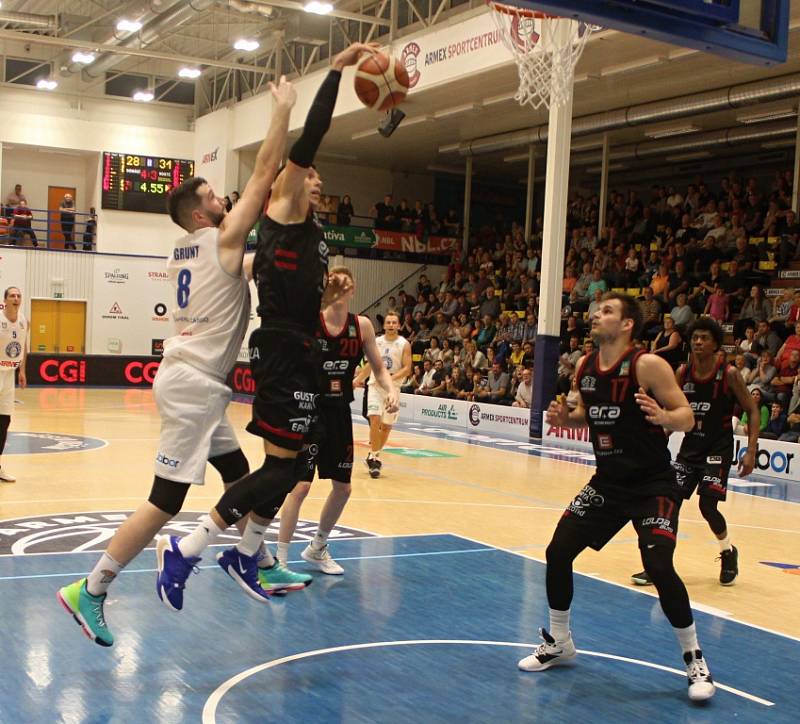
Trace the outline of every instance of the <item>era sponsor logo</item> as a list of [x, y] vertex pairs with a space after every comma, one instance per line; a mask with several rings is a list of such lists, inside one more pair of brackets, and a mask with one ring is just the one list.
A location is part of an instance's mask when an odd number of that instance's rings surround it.
[[707, 402], [700, 402], [694, 401], [689, 404], [694, 413], [704, 414], [710, 411], [711, 407], [711, 403]]
[[155, 361], [144, 363], [140, 361], [132, 361], [125, 367], [124, 374], [127, 381], [133, 384], [153, 383], [158, 369], [160, 365], [160, 361]]
[[323, 364], [323, 370], [327, 372], [342, 372], [347, 371], [349, 365], [349, 361], [339, 360], [326, 360]]
[[172, 459], [159, 451], [156, 456], [156, 460], [159, 464], [176, 469], [180, 466], [180, 461], [176, 459]]
[[605, 405], [593, 405], [588, 408], [589, 418], [594, 421], [614, 421], [620, 418], [621, 412], [621, 408], [617, 406]]
[[41, 363], [39, 369], [39, 374], [43, 381], [50, 383], [64, 382], [73, 384], [86, 382], [86, 361], [48, 359]]

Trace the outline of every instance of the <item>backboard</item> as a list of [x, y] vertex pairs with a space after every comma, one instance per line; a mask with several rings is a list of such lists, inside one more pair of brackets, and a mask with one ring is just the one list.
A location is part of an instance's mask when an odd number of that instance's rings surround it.
[[578, 20], [677, 45], [689, 47], [748, 63], [772, 66], [786, 61], [788, 44], [789, 0], [503, 0], [507, 3]]

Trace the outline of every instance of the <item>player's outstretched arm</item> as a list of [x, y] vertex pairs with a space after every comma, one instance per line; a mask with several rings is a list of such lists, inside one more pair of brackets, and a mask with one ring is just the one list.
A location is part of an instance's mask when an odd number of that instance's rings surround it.
[[[273, 97], [273, 113], [268, 132], [257, 154], [253, 172], [247, 183], [239, 201], [224, 218], [220, 227], [219, 243], [221, 248], [240, 250], [242, 255], [248, 233], [262, 214], [267, 197], [282, 159], [287, 138], [290, 112], [296, 101], [296, 90], [282, 75], [278, 85], [270, 84], [270, 91]], [[241, 255], [238, 260], [241, 265]]]
[[677, 383], [673, 370], [667, 362], [657, 355], [643, 354], [636, 362], [635, 373], [640, 385], [639, 392], [635, 394], [636, 401], [649, 423], [661, 426], [669, 430], [687, 432], [694, 427], [694, 415], [685, 396]]
[[[302, 133], [290, 150], [288, 163], [272, 201], [270, 215], [280, 222], [284, 220], [273, 216], [272, 203], [301, 196], [304, 189], [304, 183], [308, 170], [312, 166], [315, 156], [324, 136], [329, 129], [336, 101], [343, 68], [357, 63], [363, 53], [375, 53], [379, 47], [377, 43], [353, 43], [333, 58], [331, 69], [318, 90], [309, 110]], [[277, 212], [281, 215], [286, 212], [279, 207]]]
[[369, 368], [374, 371], [376, 381], [386, 393], [386, 407], [388, 412], [393, 413], [399, 408], [399, 396], [391, 376], [385, 366], [376, 343], [374, 328], [369, 318], [359, 315], [358, 320], [364, 352], [367, 359]]
[[[748, 420], [758, 420], [760, 416], [760, 410], [752, 395], [748, 392], [740, 373], [734, 367], [729, 367], [726, 373], [728, 385], [739, 403], [748, 416]], [[740, 460], [738, 471], [739, 475], [744, 477], [750, 474], [755, 466], [758, 447], [759, 426], [751, 423], [748, 427], [748, 443], [747, 450]]]

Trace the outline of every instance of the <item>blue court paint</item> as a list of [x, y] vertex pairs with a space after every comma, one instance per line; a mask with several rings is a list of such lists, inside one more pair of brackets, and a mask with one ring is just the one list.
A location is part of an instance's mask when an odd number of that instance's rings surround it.
[[[775, 706], [720, 690], [708, 707], [695, 707], [688, 702], [677, 645], [654, 597], [587, 577], [576, 575], [572, 627], [580, 655], [573, 667], [535, 674], [517, 671], [516, 661], [529, 652], [522, 644], [536, 641], [536, 628], [547, 623], [543, 564], [452, 535], [341, 540], [332, 544], [332, 553], [347, 569], [342, 577], [315, 575], [313, 586], [265, 605], [249, 600], [212, 561], [188, 581], [184, 611], [170, 612], [156, 599], [153, 573], [122, 574], [111, 590], [105, 614], [118, 642], [108, 650], [89, 642], [55, 600], [55, 588], [69, 580], [51, 575], [89, 568], [97, 554], [72, 553], [0, 558], [0, 649], [4, 656], [0, 690], [0, 722], [200, 722], [209, 698], [228, 681], [249, 670], [255, 670], [219, 697], [216, 722], [526, 722], [531, 721], [794, 722], [800, 702], [797, 672], [800, 641], [703, 613], [696, 614], [701, 641], [717, 681]], [[136, 568], [153, 568], [154, 554], [146, 552], [135, 561]], [[294, 544], [290, 556], [296, 560], [303, 544]], [[340, 649], [333, 654], [309, 655], [324, 649]], [[289, 661], [267, 668], [263, 665], [289, 657]], [[38, 574], [50, 577], [34, 579], [18, 578]], [[407, 641], [422, 641], [418, 645], [395, 645]]]
[[41, 454], [71, 452], [84, 451], [102, 448], [108, 444], [106, 440], [98, 438], [68, 434], [44, 432], [9, 432], [7, 442], [3, 454]]

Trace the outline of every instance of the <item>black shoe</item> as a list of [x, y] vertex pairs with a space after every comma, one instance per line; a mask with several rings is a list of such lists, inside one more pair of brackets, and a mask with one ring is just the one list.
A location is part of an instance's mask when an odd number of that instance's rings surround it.
[[734, 545], [730, 550], [723, 551], [720, 555], [719, 560], [721, 560], [720, 585], [727, 586], [733, 585], [738, 575], [738, 551]]
[[369, 470], [370, 477], [374, 479], [380, 477], [381, 463], [380, 459], [374, 458], [368, 458], [366, 459], [366, 463]]
[[631, 576], [631, 582], [636, 585], [640, 586], [644, 586], [653, 585], [652, 580], [645, 570], [641, 572]]

